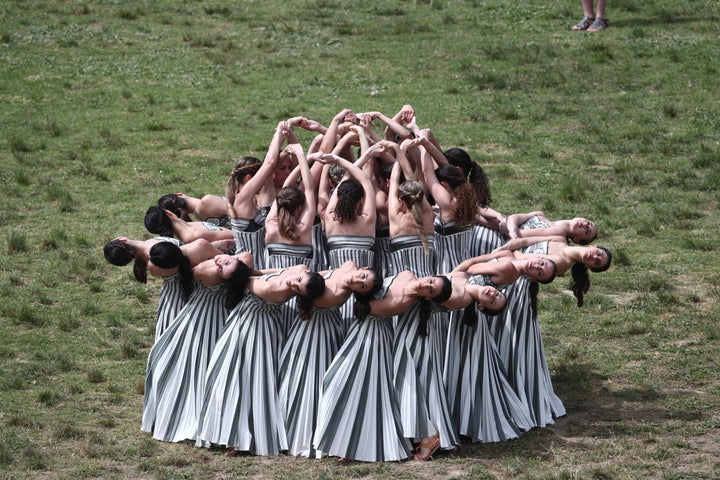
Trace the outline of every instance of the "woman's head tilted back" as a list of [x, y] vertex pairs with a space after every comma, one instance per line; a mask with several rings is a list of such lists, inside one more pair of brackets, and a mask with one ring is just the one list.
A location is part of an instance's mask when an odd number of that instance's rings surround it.
[[188, 213], [186, 200], [176, 194], [166, 194], [159, 199], [157, 204], [159, 208], [170, 211], [180, 218], [186, 221], [190, 221], [189, 213]]
[[151, 206], [147, 211], [144, 218], [144, 223], [147, 230], [151, 233], [162, 236], [173, 237], [174, 233], [172, 226], [172, 222], [163, 209], [157, 206]]
[[221, 263], [225, 264], [220, 268], [222, 277], [225, 281], [227, 285], [227, 290], [225, 300], [225, 304], [226, 308], [231, 309], [235, 307], [244, 296], [246, 286], [249, 279], [252, 274], [252, 269], [234, 256], [224, 255], [215, 256], [216, 265]]
[[124, 266], [126, 265], [135, 258], [135, 253], [133, 248], [119, 239], [115, 239], [105, 244], [103, 251], [106, 260], [110, 263], [117, 266]]
[[315, 272], [306, 272], [306, 281], [303, 281], [304, 285], [301, 287], [297, 297], [298, 312], [300, 316], [301, 320], [307, 321], [311, 319], [313, 300], [321, 296], [325, 290], [325, 280], [321, 275]]
[[357, 218], [357, 211], [359, 202], [364, 198], [364, 191], [361, 183], [354, 179], [347, 179], [339, 184], [336, 190], [337, 200], [336, 206], [333, 215], [335, 220], [340, 223], [351, 222]]
[[159, 242], [152, 246], [149, 252], [149, 262], [162, 269], [172, 269], [177, 268], [179, 273], [183, 300], [187, 301], [194, 288], [194, 284], [192, 274], [192, 269], [189, 259], [178, 246], [171, 242]]
[[106, 244], [103, 250], [105, 258], [112, 264], [118, 266], [124, 266], [134, 259], [133, 270], [134, 276], [139, 283], [147, 283], [147, 263], [137, 252], [131, 245], [119, 239], [114, 239]]
[[578, 307], [582, 307], [584, 303], [584, 294], [589, 291], [590, 283], [588, 268], [595, 273], [605, 272], [610, 266], [612, 261], [612, 254], [606, 247], [587, 247], [588, 253], [583, 256], [583, 262], [577, 262], [572, 265], [571, 270], [571, 288], [576, 299]]

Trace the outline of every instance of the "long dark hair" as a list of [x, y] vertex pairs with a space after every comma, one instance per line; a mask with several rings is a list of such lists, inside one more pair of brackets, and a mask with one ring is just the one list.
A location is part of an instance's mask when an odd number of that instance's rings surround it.
[[152, 263], [160, 268], [169, 269], [177, 267], [180, 278], [180, 282], [182, 291], [182, 300], [187, 301], [193, 291], [195, 284], [193, 280], [191, 263], [189, 259], [178, 246], [171, 242], [164, 241], [157, 243], [151, 247], [149, 254], [149, 258]]
[[191, 221], [187, 208], [187, 201], [183, 198], [175, 194], [166, 194], [159, 198], [157, 205], [161, 209], [170, 211], [180, 218], [187, 221]]
[[[582, 307], [584, 303], [584, 294], [588, 292], [590, 287], [590, 281], [587, 267], [578, 261], [571, 266], [571, 274], [572, 280], [570, 286], [577, 301], [577, 306]], [[597, 273], [604, 272], [610, 267], [612, 260], [612, 254], [606, 247], [596, 247], [604, 251], [607, 257], [607, 264], [601, 267], [591, 268], [590, 271]]]
[[442, 280], [442, 286], [440, 291], [436, 296], [431, 299], [421, 298], [419, 308], [419, 317], [418, 334], [422, 336], [427, 336], [427, 322], [430, 318], [433, 308], [433, 304], [441, 304], [449, 299], [452, 293], [452, 282], [448, 277], [440, 275], [434, 277]]
[[476, 192], [466, 181], [462, 169], [459, 167], [447, 164], [443, 164], [435, 170], [435, 174], [438, 180], [446, 182], [453, 190], [456, 200], [455, 207], [450, 218], [459, 226], [464, 226], [474, 223], [476, 219], [478, 207], [478, 202]]
[[365, 293], [354, 292], [353, 295], [355, 300], [353, 306], [353, 313], [357, 320], [361, 321], [365, 319], [370, 312], [370, 301], [374, 299], [376, 294], [381, 290], [384, 280], [375, 270], [372, 270], [374, 274], [373, 278], [374, 278], [371, 288]]
[[247, 266], [244, 262], [237, 260], [237, 266], [226, 281], [227, 285], [227, 289], [224, 303], [226, 308], [231, 310], [240, 302], [244, 295], [246, 286], [249, 279], [252, 274], [252, 269]]
[[308, 321], [312, 318], [312, 312], [313, 300], [323, 294], [325, 290], [325, 280], [321, 275], [315, 272], [308, 272], [307, 274], [310, 278], [307, 284], [305, 295], [297, 295], [297, 302], [298, 312], [301, 320]]
[[147, 282], [147, 263], [137, 252], [135, 248], [126, 243], [116, 239], [109, 242], [104, 246], [103, 251], [106, 260], [112, 264], [118, 266], [124, 266], [134, 260], [133, 269], [133, 273], [136, 280], [143, 284]]
[[172, 222], [163, 209], [157, 206], [150, 206], [147, 211], [144, 218], [144, 225], [149, 232], [157, 235], [169, 237], [174, 237], [174, 232], [172, 226]]

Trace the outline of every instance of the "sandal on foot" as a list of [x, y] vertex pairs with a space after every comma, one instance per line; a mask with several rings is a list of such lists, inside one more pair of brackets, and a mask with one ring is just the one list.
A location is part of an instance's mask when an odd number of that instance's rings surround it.
[[581, 21], [572, 27], [572, 30], [577, 31], [582, 31], [586, 30], [594, 23], [596, 19], [586, 16], [584, 17], [583, 17]]
[[425, 461], [431, 458], [434, 453], [439, 449], [441, 443], [439, 438], [435, 436], [425, 438], [421, 441], [416, 453], [413, 458], [417, 461]]
[[598, 32], [607, 28], [608, 26], [608, 22], [605, 18], [601, 17], [597, 17], [593, 22], [587, 29], [587, 32]]

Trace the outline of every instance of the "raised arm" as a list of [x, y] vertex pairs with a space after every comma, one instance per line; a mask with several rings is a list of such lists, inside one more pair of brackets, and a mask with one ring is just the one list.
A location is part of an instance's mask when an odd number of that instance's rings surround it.
[[458, 272], [466, 272], [474, 274], [484, 273], [486, 272], [477, 272], [477, 269], [473, 269], [474, 273], [470, 272], [471, 267], [478, 264], [482, 265], [487, 264], [488, 261], [493, 259], [508, 258], [514, 257], [513, 253], [509, 251], [503, 251], [497, 250], [487, 254], [473, 257], [464, 261], [452, 270], [453, 273]]
[[544, 216], [543, 212], [539, 211], [533, 211], [535, 212], [523, 213], [517, 213], [509, 215], [506, 220], [506, 225], [507, 231], [502, 233], [506, 233], [511, 239], [519, 238], [519, 226], [526, 222], [531, 218], [535, 216]]
[[423, 148], [421, 152], [421, 165], [426, 187], [439, 207], [445, 212], [452, 212], [454, 208], [453, 203], [453, 196], [439, 181], [435, 173], [435, 165], [431, 156], [427, 149]]
[[[323, 154], [322, 160], [329, 163], [334, 163], [341, 166], [354, 178], [362, 185], [364, 193], [363, 216], [374, 225], [376, 217], [376, 209], [375, 190], [369, 175], [352, 163], [341, 157], [333, 154]], [[337, 195], [333, 194], [328, 205], [328, 209], [333, 210], [337, 201]]]
[[324, 153], [331, 153], [335, 147], [338, 140], [338, 130], [341, 123], [347, 122], [356, 123], [357, 118], [351, 109], [344, 109], [337, 114], [333, 118], [325, 133], [319, 150]]
[[[288, 134], [289, 128], [286, 123], [281, 121], [278, 124], [262, 165], [254, 176], [248, 179], [244, 184], [239, 187], [238, 191], [234, 193], [233, 197], [240, 201], [245, 201], [255, 195], [266, 183], [272, 176], [279, 157], [281, 147]], [[238, 210], [239, 205], [235, 205], [235, 209]], [[230, 194], [227, 199], [230, 200]]]
[[301, 144], [290, 144], [287, 148], [295, 157], [298, 161], [298, 167], [300, 168], [305, 197], [305, 204], [300, 219], [300, 223], [303, 223], [303, 232], [310, 232], [315, 218], [317, 202], [317, 198], [309, 166], [303, 150]]
[[539, 236], [535, 237], [528, 237], [511, 239], [503, 245], [495, 250], [495, 252], [500, 251], [513, 251], [528, 247], [528, 246], [547, 241], [554, 242], [559, 242], [566, 243], [566, 238], [559, 236]]
[[392, 119], [389, 119], [379, 112], [374, 112], [383, 116], [381, 117], [377, 116], [387, 125], [384, 133], [386, 140], [394, 141], [398, 135], [402, 139], [410, 138], [412, 135], [407, 129], [403, 127], [403, 124], [409, 125], [414, 122], [415, 116], [414, 108], [406, 103], [401, 109]]

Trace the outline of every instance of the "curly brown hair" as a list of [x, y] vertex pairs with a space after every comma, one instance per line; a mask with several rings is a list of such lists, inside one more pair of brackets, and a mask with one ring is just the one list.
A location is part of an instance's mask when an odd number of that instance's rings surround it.
[[452, 188], [456, 199], [454, 211], [452, 212], [451, 219], [459, 226], [469, 225], [475, 222], [478, 206], [476, 191], [466, 182], [465, 177], [461, 168], [453, 165], [446, 164], [440, 166], [435, 170], [435, 174], [439, 181], [445, 182]]

